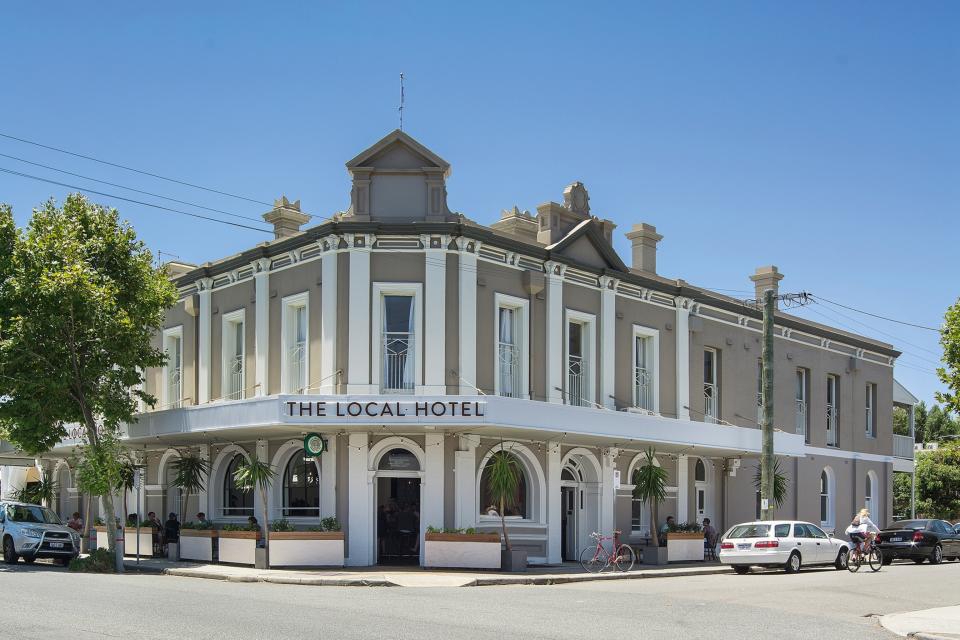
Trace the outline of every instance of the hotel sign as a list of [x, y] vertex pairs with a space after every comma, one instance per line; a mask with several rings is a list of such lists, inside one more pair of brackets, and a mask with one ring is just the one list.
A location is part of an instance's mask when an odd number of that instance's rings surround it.
[[284, 421], [311, 422], [362, 422], [366, 423], [403, 422], [430, 422], [434, 421], [455, 422], [485, 422], [486, 402], [482, 401], [438, 400], [432, 399], [420, 400], [319, 400], [305, 398], [301, 400], [281, 399], [281, 415]]

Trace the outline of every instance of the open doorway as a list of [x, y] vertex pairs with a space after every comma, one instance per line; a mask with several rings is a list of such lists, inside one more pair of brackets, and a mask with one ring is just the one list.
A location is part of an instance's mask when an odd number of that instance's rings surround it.
[[378, 477], [376, 494], [377, 556], [377, 564], [399, 565], [408, 564], [419, 565], [420, 549], [420, 477]]

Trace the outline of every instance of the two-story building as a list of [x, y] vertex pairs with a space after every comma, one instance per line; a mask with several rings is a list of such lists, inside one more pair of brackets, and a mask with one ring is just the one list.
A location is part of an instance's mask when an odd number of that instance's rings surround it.
[[[167, 366], [146, 371], [146, 388], [159, 402], [126, 428], [126, 442], [146, 467], [141, 511], [180, 512], [179, 493], [171, 485], [173, 460], [188, 450], [210, 460], [211, 474], [204, 492], [189, 497], [184, 520], [201, 510], [221, 524], [260, 514], [259, 495], [236, 490], [232, 472], [244, 457], [269, 461], [278, 473], [270, 495], [271, 518], [285, 518], [302, 527], [335, 515], [345, 527], [347, 564], [361, 566], [419, 557], [426, 526], [498, 529], [486, 488], [485, 468], [493, 451], [508, 450], [522, 470], [522, 485], [508, 512], [513, 540], [535, 564], [574, 559], [592, 531], [624, 530], [627, 540], [641, 541], [649, 534], [648, 510], [631, 497], [631, 477], [649, 446], [668, 475], [668, 498], [658, 511], [681, 522], [711, 518], [718, 529], [758, 516], [759, 499], [754, 480], [761, 444], [758, 415], [761, 314], [754, 305], [657, 273], [658, 232], [650, 224], [637, 224], [626, 234], [633, 246], [629, 265], [612, 249], [614, 223], [592, 214], [587, 189], [578, 181], [564, 188], [560, 202], [545, 202], [532, 214], [512, 206], [487, 227], [447, 208], [448, 163], [402, 131], [394, 131], [347, 163], [351, 184], [349, 209], [313, 225], [297, 203], [282, 197], [264, 218], [275, 226], [275, 239], [203, 265], [168, 264], [181, 295], [155, 342], [170, 355]], [[775, 335], [775, 448], [790, 488], [778, 515], [842, 529], [854, 511], [867, 504], [880, 524], [889, 518], [895, 456], [892, 430], [893, 364], [899, 353], [891, 345], [777, 311]], [[65, 463], [50, 465], [62, 485], [61, 512], [71, 512], [80, 504]], [[764, 266], [749, 276], [758, 292], [778, 288], [782, 273]], [[319, 432], [327, 445], [319, 457], [305, 458], [303, 436]], [[383, 513], [402, 518], [419, 533], [399, 541]], [[69, 453], [70, 440], [53, 453]]]

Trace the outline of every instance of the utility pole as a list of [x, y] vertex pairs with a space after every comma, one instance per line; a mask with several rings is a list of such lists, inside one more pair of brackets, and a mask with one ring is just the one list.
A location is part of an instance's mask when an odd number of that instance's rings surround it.
[[772, 289], [766, 289], [763, 293], [763, 335], [762, 358], [762, 398], [763, 412], [761, 426], [762, 436], [761, 481], [760, 493], [761, 501], [761, 519], [767, 521], [774, 520], [774, 493], [775, 473], [774, 436], [773, 432], [774, 400], [773, 396], [774, 384], [773, 378], [774, 346], [774, 323], [776, 295]]

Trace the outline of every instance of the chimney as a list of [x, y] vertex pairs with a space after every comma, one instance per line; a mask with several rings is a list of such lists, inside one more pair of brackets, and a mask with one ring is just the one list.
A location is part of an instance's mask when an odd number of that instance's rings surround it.
[[656, 274], [656, 262], [657, 244], [664, 237], [657, 233], [655, 226], [644, 223], [634, 224], [631, 231], [625, 234], [632, 244], [632, 261], [631, 270], [635, 272]]
[[[758, 267], [750, 278], [754, 282], [755, 290], [755, 296], [758, 304], [762, 303], [764, 291], [768, 289], [772, 289], [774, 293], [774, 297], [778, 295], [778, 283], [785, 276], [778, 271], [778, 269], [775, 265]], [[778, 303], [775, 299], [775, 306], [778, 307]]]
[[162, 265], [170, 279], [176, 279], [192, 270], [197, 268], [197, 265], [189, 263], [177, 261], [168, 261]]
[[290, 202], [284, 195], [279, 200], [275, 200], [274, 209], [263, 215], [264, 220], [274, 226], [275, 240], [294, 235], [300, 232], [300, 226], [308, 222], [312, 216], [300, 212], [300, 201]]

